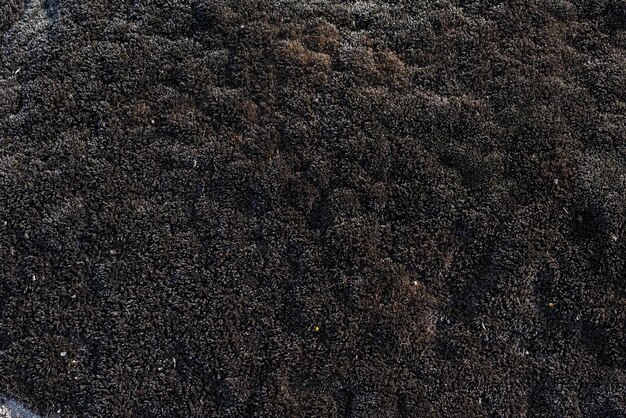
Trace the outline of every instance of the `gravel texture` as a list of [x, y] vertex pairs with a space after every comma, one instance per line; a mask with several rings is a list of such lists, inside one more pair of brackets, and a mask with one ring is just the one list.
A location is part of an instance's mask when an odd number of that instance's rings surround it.
[[0, 392], [44, 416], [88, 417], [626, 417], [626, 0], [400, 0], [350, 1], [328, 0], [1, 0], [0, 19]]
[[2, 396], [0, 396], [0, 418], [41, 418], [34, 414], [22, 405], [12, 400]]

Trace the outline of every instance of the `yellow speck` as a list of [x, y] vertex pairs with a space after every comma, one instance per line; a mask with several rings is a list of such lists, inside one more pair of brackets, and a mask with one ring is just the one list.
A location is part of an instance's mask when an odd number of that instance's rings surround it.
[[552, 302], [551, 302], [546, 305], [550, 308], [554, 308], [556, 305], [556, 303]]
[[318, 332], [320, 331], [320, 327], [317, 325], [315, 325], [313, 329], [315, 331], [313, 332]]

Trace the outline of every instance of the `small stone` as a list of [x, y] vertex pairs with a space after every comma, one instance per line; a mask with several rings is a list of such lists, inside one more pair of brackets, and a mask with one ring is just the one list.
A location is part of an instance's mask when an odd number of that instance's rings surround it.
[[61, 357], [65, 357], [67, 354], [68, 353], [64, 351], [60, 353]]

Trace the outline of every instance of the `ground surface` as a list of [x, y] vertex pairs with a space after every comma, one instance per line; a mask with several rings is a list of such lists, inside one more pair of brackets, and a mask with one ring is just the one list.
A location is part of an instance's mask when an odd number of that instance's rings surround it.
[[626, 417], [626, 2], [622, 0], [263, 1], [241, 0], [3, 0], [0, 17], [0, 391], [42, 415], [170, 417], [478, 417], [483, 416]]

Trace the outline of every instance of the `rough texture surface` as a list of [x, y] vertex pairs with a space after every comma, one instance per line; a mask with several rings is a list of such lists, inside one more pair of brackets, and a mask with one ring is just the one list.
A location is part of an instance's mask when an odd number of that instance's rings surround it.
[[22, 405], [10, 399], [0, 396], [0, 418], [41, 418], [34, 414]]
[[414, 0], [410, 1], [266, 0], [2, 0], [0, 17], [0, 391], [42, 414], [69, 417], [481, 417], [626, 417], [626, 2], [622, 0]]

